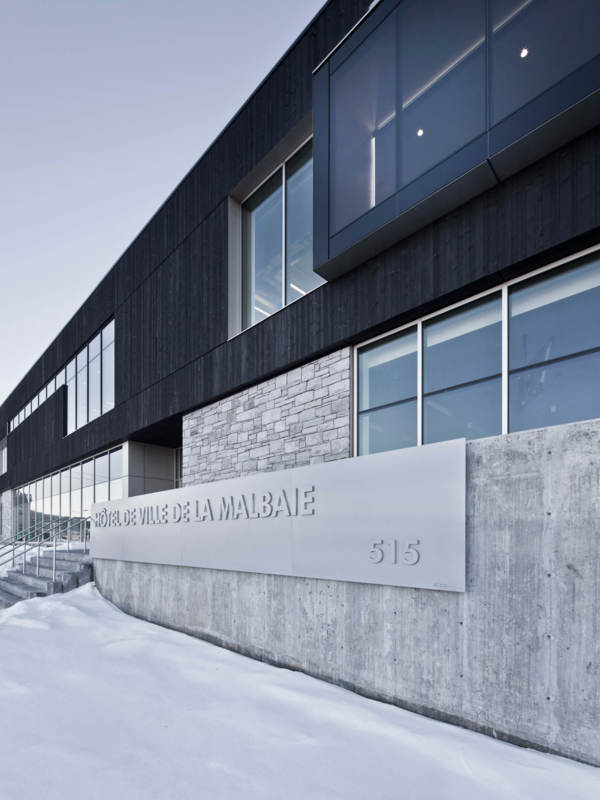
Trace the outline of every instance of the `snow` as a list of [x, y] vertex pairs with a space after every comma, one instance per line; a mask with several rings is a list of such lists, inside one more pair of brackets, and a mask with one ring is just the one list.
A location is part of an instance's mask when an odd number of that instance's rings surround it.
[[0, 613], [0, 799], [5, 800], [73, 800], [228, 799], [345, 800], [515, 800], [599, 800], [600, 769], [524, 749], [373, 701], [297, 672], [272, 667], [199, 640], [125, 615], [101, 597], [92, 583], [70, 593], [22, 602]]

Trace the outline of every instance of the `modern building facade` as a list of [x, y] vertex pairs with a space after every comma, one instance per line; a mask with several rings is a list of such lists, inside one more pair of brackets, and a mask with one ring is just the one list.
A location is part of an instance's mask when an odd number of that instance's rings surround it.
[[88, 520], [92, 504], [246, 475], [465, 438], [467, 442], [467, 591], [463, 594], [218, 570], [99, 560], [95, 567], [99, 589], [125, 610], [280, 664], [299, 668], [378, 698], [473, 728], [600, 764], [600, 540], [596, 532], [600, 491], [600, 48], [600, 7], [592, 0], [382, 0], [377, 3], [331, 0], [312, 21], [0, 407], [0, 488], [3, 537], [8, 538], [57, 518]]

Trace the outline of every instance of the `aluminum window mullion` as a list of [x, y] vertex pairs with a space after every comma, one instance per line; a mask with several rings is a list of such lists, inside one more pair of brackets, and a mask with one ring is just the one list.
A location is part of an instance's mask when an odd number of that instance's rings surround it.
[[423, 445], [423, 347], [422, 322], [420, 319], [417, 324], [417, 446]]
[[502, 304], [501, 318], [502, 330], [501, 334], [502, 340], [502, 369], [501, 392], [501, 433], [505, 435], [508, 433], [509, 419], [509, 411], [508, 407], [509, 397], [508, 392], [509, 370], [509, 353], [508, 349], [509, 345], [508, 332], [509, 321], [508, 316], [508, 288], [505, 284], [502, 288], [502, 293], [501, 306]]
[[286, 203], [286, 163], [284, 162], [282, 166], [282, 309], [286, 304], [287, 269], [286, 235], [287, 212]]

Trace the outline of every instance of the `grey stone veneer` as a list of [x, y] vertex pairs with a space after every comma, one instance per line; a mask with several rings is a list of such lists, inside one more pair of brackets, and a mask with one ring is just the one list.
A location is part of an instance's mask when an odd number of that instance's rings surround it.
[[282, 469], [342, 458], [350, 456], [351, 398], [351, 352], [348, 347], [191, 413], [184, 418], [182, 444], [182, 485], [188, 485], [235, 477], [253, 472]]
[[[478, 730], [600, 765], [600, 441], [600, 419], [470, 442], [467, 447], [467, 590], [465, 594], [216, 570], [95, 560], [96, 580], [101, 593], [128, 613], [213, 641], [252, 656], [306, 672], [384, 700]], [[235, 424], [235, 411], [252, 400], [252, 389], [189, 417], [185, 441], [203, 441], [212, 468], [198, 450], [188, 465], [188, 479], [203, 480], [240, 472], [282, 466], [286, 450], [252, 452], [267, 445], [225, 438], [227, 427]], [[288, 421], [294, 414], [290, 405], [283, 419], [262, 418], [285, 393], [268, 399], [266, 387], [283, 388], [276, 379], [260, 386], [262, 400], [243, 421], [244, 427], [226, 434], [255, 433], [279, 422], [289, 436], [306, 437], [304, 447], [311, 448], [303, 420]], [[294, 448], [295, 459], [336, 457], [336, 450], [304, 454]], [[210, 424], [216, 424], [220, 451], [210, 449]], [[344, 417], [341, 403], [330, 422]], [[243, 456], [236, 470], [235, 452]], [[349, 393], [344, 401], [349, 420]]]

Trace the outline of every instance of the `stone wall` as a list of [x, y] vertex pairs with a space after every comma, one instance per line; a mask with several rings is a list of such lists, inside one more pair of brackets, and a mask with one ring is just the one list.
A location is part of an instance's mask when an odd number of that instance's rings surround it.
[[[128, 613], [213, 641], [260, 659], [298, 669], [398, 705], [508, 739], [600, 764], [600, 535], [600, 420], [472, 441], [467, 445], [467, 590], [465, 594], [259, 574], [99, 560], [95, 562], [97, 585], [104, 595]], [[234, 444], [224, 453], [211, 452], [215, 464], [232, 457]], [[267, 452], [252, 459], [270, 465]], [[254, 431], [261, 425], [249, 416]], [[336, 455], [331, 450], [318, 457]]]
[[254, 472], [282, 469], [348, 457], [351, 445], [351, 350], [345, 348], [187, 415], [183, 421], [182, 486], [235, 477]]

